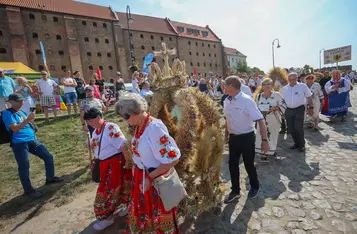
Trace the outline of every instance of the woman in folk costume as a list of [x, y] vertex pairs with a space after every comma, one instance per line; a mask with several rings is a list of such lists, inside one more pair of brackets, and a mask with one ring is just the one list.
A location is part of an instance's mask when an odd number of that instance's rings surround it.
[[256, 153], [261, 154], [261, 161], [267, 161], [269, 156], [275, 156], [277, 155], [276, 151], [278, 139], [279, 132], [281, 124], [282, 115], [284, 114], [286, 109], [286, 105], [280, 93], [276, 92], [272, 90], [273, 84], [273, 80], [269, 78], [265, 78], [262, 82], [261, 86], [257, 90], [255, 94], [254, 100], [256, 101], [258, 107], [262, 113], [265, 119], [268, 133], [268, 139], [270, 150], [267, 154], [263, 154], [263, 153], [260, 147], [261, 143], [261, 138], [259, 125], [257, 128], [256, 141], [256, 150], [255, 148]]
[[313, 115], [311, 116], [307, 116], [307, 121], [312, 122], [314, 130], [314, 131], [318, 131], [319, 115], [322, 105], [324, 99], [324, 95], [322, 91], [322, 89], [319, 83], [315, 82], [316, 78], [315, 75], [311, 74], [307, 75], [304, 79], [305, 83], [310, 89], [313, 95], [312, 97], [313, 107]]
[[113, 215], [116, 210], [129, 202], [130, 185], [132, 178], [132, 173], [129, 167], [129, 153], [126, 145], [127, 141], [117, 124], [105, 121], [102, 117], [102, 112], [95, 108], [91, 108], [84, 114], [84, 118], [87, 122], [87, 124], [95, 128], [90, 141], [90, 145], [96, 159], [95, 163], [99, 163], [100, 176], [100, 180], [94, 203], [94, 210], [97, 220], [93, 227], [95, 230], [103, 230], [114, 223]]
[[342, 93], [348, 92], [352, 90], [352, 86], [349, 80], [344, 78], [341, 78], [340, 72], [337, 70], [333, 70], [331, 73], [332, 79], [325, 84], [325, 89], [327, 96], [324, 101], [324, 104], [321, 113], [327, 116], [329, 116], [331, 121], [334, 121], [336, 116], [341, 116], [341, 122], [345, 122], [346, 121], [345, 117], [347, 114], [348, 108], [349, 106], [350, 107], [349, 93], [347, 94], [347, 98], [346, 103], [348, 103], [348, 107], [345, 108], [337, 113], [333, 113], [329, 112], [329, 107], [328, 109], [329, 102], [329, 98], [333, 98], [333, 95], [338, 95]]
[[134, 176], [131, 191], [131, 199], [128, 209], [128, 228], [127, 233], [148, 233], [152, 234], [171, 233], [179, 233], [177, 222], [175, 207], [169, 210], [165, 209], [161, 195], [153, 185], [153, 181], [172, 170], [178, 162], [181, 155], [180, 151], [173, 138], [169, 135], [168, 130], [161, 120], [153, 118], [147, 111], [148, 105], [146, 101], [141, 96], [134, 94], [130, 94], [122, 97], [116, 105], [116, 112], [132, 125], [136, 126], [136, 131], [132, 141], [132, 153], [134, 164]]

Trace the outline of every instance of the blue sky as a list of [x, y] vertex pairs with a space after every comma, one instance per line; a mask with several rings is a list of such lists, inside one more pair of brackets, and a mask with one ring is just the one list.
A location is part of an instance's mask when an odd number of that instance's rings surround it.
[[281, 48], [275, 50], [275, 65], [283, 67], [301, 67], [308, 64], [315, 68], [319, 68], [319, 49], [329, 49], [348, 45], [352, 45], [352, 60], [340, 64], [352, 64], [354, 69], [357, 69], [357, 0], [223, 0], [219, 1], [215, 0], [124, 0], [117, 1], [98, 0], [80, 0], [86, 2], [106, 6], [110, 5], [117, 11], [125, 12], [126, 5], [130, 5], [132, 13], [161, 17], [167, 17], [172, 20], [204, 26], [208, 25], [222, 40], [225, 46], [236, 48], [247, 56], [248, 66], [256, 66], [266, 71], [272, 67], [271, 42], [276, 38], [280, 39]]

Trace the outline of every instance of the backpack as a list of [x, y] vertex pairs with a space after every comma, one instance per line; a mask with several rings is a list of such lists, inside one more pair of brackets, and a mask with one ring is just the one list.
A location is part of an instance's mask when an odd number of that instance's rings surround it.
[[8, 131], [2, 117], [3, 112], [8, 110], [9, 111], [13, 114], [16, 112], [11, 108], [8, 109], [1, 112], [0, 113], [0, 144], [4, 144], [11, 143], [12, 139], [12, 133], [11, 129]]

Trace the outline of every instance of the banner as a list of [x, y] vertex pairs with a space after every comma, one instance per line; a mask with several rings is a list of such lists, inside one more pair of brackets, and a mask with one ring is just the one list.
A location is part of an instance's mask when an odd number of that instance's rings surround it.
[[336, 114], [342, 112], [347, 111], [348, 108], [352, 106], [351, 105], [349, 98], [349, 92], [342, 92], [344, 93], [339, 93], [333, 94], [328, 97], [328, 112], [332, 114]]
[[329, 64], [334, 63], [351, 60], [352, 48], [351, 44], [350, 46], [346, 46], [333, 49], [327, 50], [324, 51], [324, 64]]
[[149, 72], [149, 67], [148, 67], [151, 63], [154, 57], [154, 54], [152, 53], [150, 53], [146, 55], [145, 59], [144, 59], [142, 72], [146, 73], [147, 75]]
[[42, 55], [43, 61], [45, 66], [47, 66], [46, 54], [45, 53], [44, 47], [42, 42], [40, 42], [41, 53]]

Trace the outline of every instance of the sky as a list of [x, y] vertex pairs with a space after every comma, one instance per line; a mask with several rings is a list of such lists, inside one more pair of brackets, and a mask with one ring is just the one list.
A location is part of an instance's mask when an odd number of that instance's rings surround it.
[[[106, 6], [110, 5], [117, 11], [125, 12], [126, 6], [130, 5], [131, 13], [154, 16], [163, 18], [167, 17], [174, 21], [178, 21], [203, 26], [209, 25], [222, 41], [224, 46], [235, 48], [247, 56], [247, 62], [250, 67], [256, 66], [267, 72], [272, 66], [272, 42], [275, 38], [279, 39], [281, 48], [275, 50], [275, 66], [286, 67], [302, 67], [306, 64], [319, 69], [319, 53], [321, 49], [330, 49], [343, 46], [352, 45], [352, 60], [339, 63], [344, 66], [352, 64], [353, 69], [357, 69], [357, 0], [219, 0], [108, 0], [79, 0], [88, 3]], [[323, 66], [323, 56], [321, 58]]]

